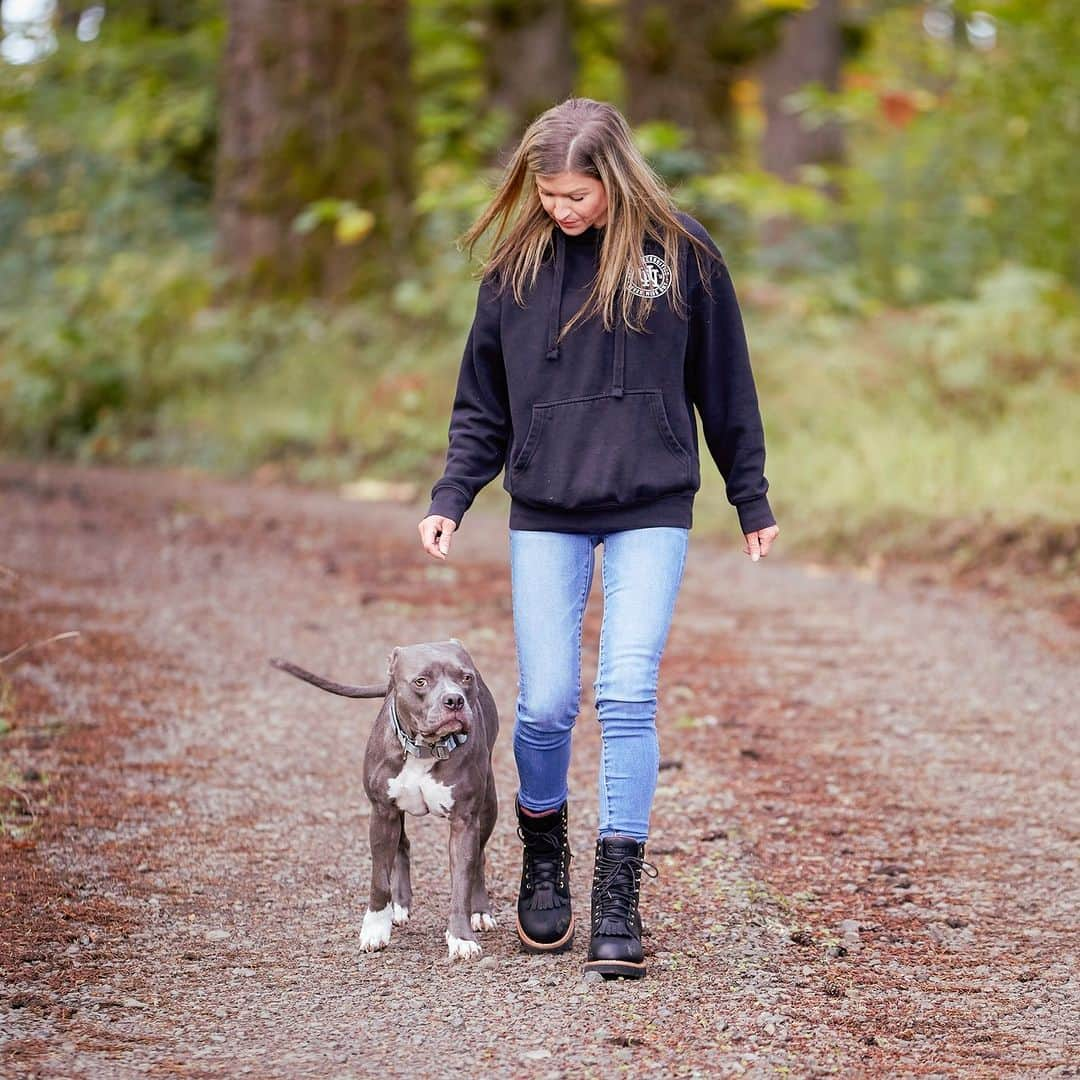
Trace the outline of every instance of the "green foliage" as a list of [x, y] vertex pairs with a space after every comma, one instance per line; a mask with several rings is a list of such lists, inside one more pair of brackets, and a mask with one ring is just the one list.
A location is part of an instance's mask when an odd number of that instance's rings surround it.
[[1080, 385], [1080, 326], [1076, 317], [1076, 298], [1053, 273], [1005, 264], [977, 283], [973, 300], [946, 300], [920, 309], [914, 326], [905, 328], [902, 337], [894, 332], [893, 347], [902, 348], [918, 363], [922, 393], [929, 405], [940, 404], [982, 427], [993, 427], [1017, 400], [1036, 390], [1037, 396], [1069, 393]]
[[59, 274], [52, 288], [30, 295], [16, 314], [6, 309], [0, 317], [0, 437], [36, 452], [76, 453], [88, 439], [136, 437], [149, 431], [154, 411], [171, 395], [206, 381], [208, 360], [177, 348], [195, 313], [209, 301], [210, 275], [180, 249], [166, 259], [129, 251], [114, 254], [101, 269], [93, 272], [78, 266]]
[[453, 168], [462, 177], [489, 161], [513, 134], [508, 130], [506, 118], [492, 113], [486, 106], [486, 84], [483, 70], [484, 34], [481, 0], [412, 0], [410, 26], [413, 44], [413, 78], [417, 89], [418, 163], [421, 170]]
[[62, 33], [58, 51], [39, 63], [18, 67], [0, 63], [0, 277], [5, 283], [3, 304], [14, 306], [41, 301], [56, 285], [56, 275], [91, 276], [107, 267], [116, 254], [130, 251], [172, 253], [178, 245], [207, 248], [210, 241], [207, 216], [216, 128], [216, 66], [223, 31], [219, 19], [204, 19], [184, 33], [148, 29], [140, 23], [109, 18], [99, 39], [83, 44]]
[[1007, 266], [982, 281], [973, 299], [944, 301], [908, 312], [884, 308], [871, 317], [841, 313], [812, 286], [783, 292], [784, 303], [749, 315], [750, 334], [769, 441], [769, 474], [782, 511], [801, 534], [851, 534], [871, 518], [889, 512], [942, 519], [983, 512], [1000, 513], [1005, 520], [1036, 514], [1060, 521], [1080, 519], [1080, 430], [1075, 422], [1075, 397], [1080, 385], [1080, 304], [1075, 293], [1051, 274]]
[[[989, 52], [966, 47], [962, 33], [947, 42], [933, 41], [921, 30], [922, 7], [902, 5], [875, 16], [870, 50], [847, 74], [847, 89], [834, 95], [809, 85], [788, 101], [810, 127], [831, 117], [844, 123], [848, 137], [848, 165], [806, 174], [808, 184], [830, 176], [845, 194], [834, 210], [835, 228], [849, 241], [837, 249], [858, 262], [861, 287], [867, 294], [903, 304], [929, 303], [944, 296], [971, 295], [977, 281], [1004, 260], [1051, 270], [1080, 286], [1080, 260], [1071, 229], [1080, 216], [1080, 188], [1070, 180], [1080, 172], [1080, 97], [1076, 94], [1075, 63], [1080, 51], [1080, 25], [1070, 0], [1024, 3], [1003, 1], [982, 6], [997, 16], [997, 42]], [[793, 203], [792, 212], [806, 219], [801, 207]], [[971, 11], [960, 7], [960, 23]]]
[[634, 132], [637, 145], [652, 167], [671, 185], [687, 181], [704, 173], [705, 159], [701, 152], [690, 146], [687, 131], [679, 126], [665, 121], [655, 121], [640, 124]]
[[349, 245], [360, 241], [370, 232], [376, 221], [371, 211], [359, 207], [351, 200], [332, 199], [328, 198], [318, 200], [308, 205], [302, 213], [298, 215], [293, 224], [294, 231], [301, 234], [308, 234], [324, 224], [332, 224], [335, 240], [338, 244]]
[[[850, 167], [806, 169], [800, 183], [783, 183], [754, 165], [751, 139], [742, 159], [711, 173], [672, 123], [641, 124], [637, 141], [682, 205], [708, 225], [731, 264], [747, 319], [769, 441], [769, 475], [788, 534], [848, 536], [872, 520], [973, 515], [1080, 517], [1080, 444], [1073, 404], [1080, 385], [1076, 250], [1078, 111], [1070, 73], [1079, 31], [1064, 0], [987, 3], [1000, 21], [999, 44], [989, 53], [928, 42], [912, 5], [887, 6], [866, 23], [866, 47], [840, 95], [807, 86], [789, 102], [812, 124], [838, 115], [848, 130]], [[264, 466], [304, 481], [331, 482], [371, 474], [429, 485], [441, 467], [457, 369], [476, 296], [470, 268], [453, 244], [492, 192], [496, 154], [514, 133], [485, 104], [480, 0], [414, 0], [411, 11], [420, 131], [416, 212], [427, 263], [378, 294], [350, 304], [221, 302], [212, 255], [211, 185], [216, 127], [216, 71], [224, 29], [215, 3], [177, 25], [109, 15], [93, 44], [63, 39], [57, 54], [28, 68], [0, 67], [0, 443], [19, 452], [248, 471]], [[617, 61], [619, 4], [587, 0], [577, 10], [574, 41], [583, 52], [578, 92], [618, 101], [622, 86]], [[309, 204], [295, 227], [334, 230], [342, 242], [361, 242], [371, 222], [363, 207], [341, 192]], [[716, 471], [705, 467], [699, 521], [733, 521]], [[793, 224], [782, 240], [761, 246], [762, 231], [779, 217]], [[771, 25], [779, 6], [766, 2], [758, 12]], [[838, 202], [822, 193], [829, 179], [844, 193]]]
[[578, 63], [578, 77], [574, 92], [580, 96], [622, 104], [624, 100], [624, 78], [617, 58], [622, 30], [621, 23], [622, 4], [617, 0], [579, 0], [571, 8], [575, 52]]

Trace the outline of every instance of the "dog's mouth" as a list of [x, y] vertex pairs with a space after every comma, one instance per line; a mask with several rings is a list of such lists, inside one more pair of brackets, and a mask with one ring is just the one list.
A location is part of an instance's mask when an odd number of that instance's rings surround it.
[[425, 733], [427, 738], [439, 739], [454, 734], [464, 732], [467, 730], [464, 722], [459, 718], [449, 718], [443, 721], [429, 732]]

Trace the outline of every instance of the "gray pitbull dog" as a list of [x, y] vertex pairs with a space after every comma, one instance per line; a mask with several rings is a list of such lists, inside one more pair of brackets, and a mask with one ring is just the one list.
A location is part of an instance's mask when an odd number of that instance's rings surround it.
[[432, 813], [450, 820], [449, 854], [451, 885], [450, 917], [446, 937], [450, 959], [477, 957], [482, 951], [474, 931], [496, 928], [485, 883], [485, 847], [495, 824], [498, 806], [491, 757], [499, 726], [495, 701], [463, 644], [455, 639], [394, 647], [388, 658], [388, 681], [358, 687], [334, 683], [277, 657], [269, 663], [324, 690], [351, 698], [385, 697], [368, 739], [363, 764], [363, 785], [371, 802], [370, 831], [372, 878], [368, 907], [361, 927], [360, 948], [369, 952], [387, 947], [393, 925], [407, 924], [412, 900], [409, 845], [404, 826], [404, 813], [421, 816]]

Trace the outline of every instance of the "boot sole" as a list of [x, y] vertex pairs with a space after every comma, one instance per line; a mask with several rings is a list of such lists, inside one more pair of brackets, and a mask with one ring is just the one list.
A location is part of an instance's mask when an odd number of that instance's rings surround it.
[[575, 920], [572, 916], [568, 930], [560, 939], [552, 943], [544, 943], [535, 941], [529, 938], [523, 930], [519, 918], [516, 920], [517, 932], [520, 941], [525, 950], [532, 953], [552, 953], [564, 951], [572, 947], [575, 928]]
[[596, 972], [607, 978], [642, 978], [646, 973], [646, 965], [644, 961], [637, 963], [629, 961], [603, 960], [587, 961], [584, 966], [584, 973]]

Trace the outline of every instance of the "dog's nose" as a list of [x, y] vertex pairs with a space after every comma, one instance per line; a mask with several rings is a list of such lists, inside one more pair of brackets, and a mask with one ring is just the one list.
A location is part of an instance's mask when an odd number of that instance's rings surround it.
[[465, 702], [464, 696], [459, 693], [451, 693], [445, 695], [442, 703], [445, 708], [451, 710], [460, 710], [464, 708]]

